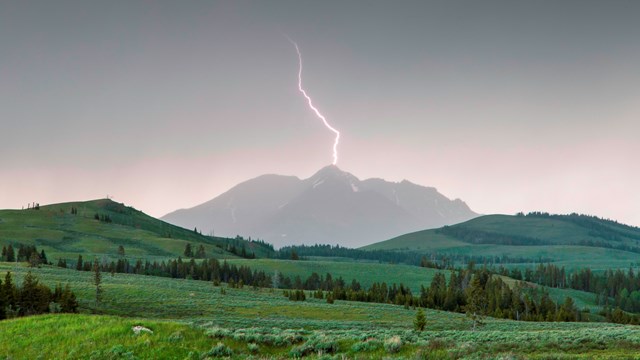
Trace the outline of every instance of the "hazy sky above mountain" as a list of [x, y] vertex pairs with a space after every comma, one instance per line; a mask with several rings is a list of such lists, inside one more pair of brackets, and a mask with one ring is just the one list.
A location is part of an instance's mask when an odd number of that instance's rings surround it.
[[304, 59], [304, 85], [323, 115], [342, 133], [338, 166], [360, 178], [377, 177], [398, 181], [403, 179], [434, 187], [450, 198], [461, 198], [479, 213], [514, 213], [518, 211], [582, 212], [640, 225], [640, 121], [640, 1], [273, 1], [238, 2], [188, 1], [2, 1], [0, 5], [0, 208], [18, 208], [32, 201], [44, 203], [111, 197], [156, 216], [209, 200], [241, 181], [269, 172], [307, 177], [331, 162], [332, 135], [312, 113], [297, 90], [297, 56], [285, 33], [297, 41]]

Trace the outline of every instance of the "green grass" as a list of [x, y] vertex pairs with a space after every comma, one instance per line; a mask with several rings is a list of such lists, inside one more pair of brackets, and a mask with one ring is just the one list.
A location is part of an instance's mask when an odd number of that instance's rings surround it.
[[[584, 241], [603, 241], [613, 245], [622, 244], [637, 246], [638, 241], [623, 236], [619, 242], [604, 239], [595, 235], [588, 229], [567, 221], [554, 219], [500, 215], [489, 215], [476, 218], [458, 225], [469, 229], [499, 234], [520, 236], [539, 239], [548, 242], [548, 245], [537, 245], [519, 246], [495, 244], [472, 244], [441, 233], [436, 229], [420, 231], [404, 235], [385, 241], [363, 247], [364, 250], [382, 250], [409, 251], [423, 253], [442, 253], [472, 256], [482, 256], [490, 259], [504, 256], [533, 259], [533, 263], [512, 265], [519, 267], [529, 267], [539, 259], [551, 259], [557, 265], [572, 270], [589, 267], [596, 272], [611, 268], [627, 268], [631, 265], [637, 266], [640, 256], [636, 253], [608, 248], [576, 245]], [[632, 232], [634, 236], [640, 236], [640, 231], [623, 230]], [[616, 230], [618, 226], [602, 222]]]
[[[118, 246], [122, 245], [128, 257], [134, 260], [140, 258], [154, 260], [173, 258], [182, 255], [187, 243], [191, 243], [195, 251], [200, 244], [204, 245], [208, 255], [212, 257], [236, 257], [217, 246], [226, 244], [230, 239], [209, 237], [164, 222], [149, 216], [135, 209], [108, 199], [83, 202], [74, 202], [44, 206], [37, 210], [0, 210], [0, 245], [16, 244], [36, 245], [39, 249], [44, 249], [49, 259], [55, 262], [59, 257], [75, 261], [79, 255], [116, 258]], [[265, 256], [268, 251], [257, 244], [242, 241], [250, 252], [254, 252], [259, 256]], [[113, 222], [108, 223], [93, 219], [96, 213], [109, 216]], [[77, 215], [70, 214], [72, 206], [79, 210]]]
[[[90, 358], [107, 359], [119, 359], [136, 358], [157, 359], [166, 358], [183, 359], [192, 351], [202, 352], [211, 348], [215, 343], [205, 335], [203, 331], [186, 325], [173, 322], [156, 321], [144, 319], [133, 319], [108, 316], [97, 316], [64, 314], [66, 315], [49, 315], [15, 319], [0, 322], [0, 356], [13, 359], [86, 359]], [[139, 324], [153, 330], [153, 334], [143, 333], [136, 336], [131, 329]]]
[[[52, 267], [30, 269], [22, 264], [0, 263], [0, 276], [9, 269], [14, 273], [16, 282], [20, 283], [27, 271], [32, 270], [41, 281], [50, 285], [69, 282], [79, 299], [82, 315], [47, 315], [0, 322], [0, 358], [34, 359], [43, 354], [46, 359], [108, 359], [112, 358], [167, 359], [185, 359], [190, 353], [198, 359], [220, 342], [232, 350], [235, 358], [247, 358], [252, 354], [248, 344], [257, 343], [259, 358], [289, 358], [298, 352], [334, 344], [337, 352], [349, 358], [379, 358], [395, 356], [411, 359], [418, 353], [432, 352], [437, 343], [438, 352], [453, 358], [494, 358], [498, 355], [518, 354], [523, 358], [550, 358], [561, 355], [573, 358], [620, 358], [640, 349], [640, 333], [636, 327], [599, 323], [551, 323], [519, 322], [486, 318], [486, 325], [478, 331], [470, 331], [470, 321], [462, 314], [426, 310], [427, 331], [418, 334], [411, 329], [416, 310], [387, 304], [374, 304], [339, 301], [331, 305], [321, 300], [288, 301], [279, 290], [245, 288], [241, 289], [226, 288], [226, 295], [221, 294], [221, 288], [206, 282], [122, 274], [103, 274], [105, 293], [103, 303], [96, 307], [90, 273]], [[403, 344], [398, 354], [388, 354], [382, 344], [393, 336], [399, 336]], [[135, 336], [130, 328], [136, 324], [151, 328], [155, 333]], [[107, 315], [88, 315], [96, 311]]]

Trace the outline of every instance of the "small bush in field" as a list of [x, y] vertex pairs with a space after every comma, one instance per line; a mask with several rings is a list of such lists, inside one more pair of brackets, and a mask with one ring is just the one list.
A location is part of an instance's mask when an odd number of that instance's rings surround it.
[[249, 343], [248, 345], [248, 349], [250, 353], [255, 354], [259, 352], [259, 346], [257, 344], [253, 343]]
[[217, 345], [210, 350], [205, 354], [205, 357], [209, 356], [216, 357], [225, 357], [233, 355], [233, 350], [228, 347], [222, 343], [218, 343]]
[[382, 347], [382, 343], [378, 341], [374, 340], [364, 340], [366, 341], [358, 342], [352, 345], [351, 349], [353, 352], [374, 351]]
[[384, 343], [384, 350], [391, 354], [399, 352], [402, 346], [402, 341], [400, 337], [398, 336], [393, 336], [393, 337], [386, 339]]

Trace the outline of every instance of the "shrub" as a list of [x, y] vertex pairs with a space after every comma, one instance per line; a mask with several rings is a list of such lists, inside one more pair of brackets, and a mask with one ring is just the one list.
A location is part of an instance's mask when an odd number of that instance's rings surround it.
[[179, 342], [183, 340], [184, 338], [184, 337], [181, 331], [177, 331], [168, 336], [168, 341], [171, 342]]
[[223, 343], [219, 342], [218, 344], [206, 353], [204, 357], [210, 356], [215, 357], [225, 357], [232, 356], [234, 352], [230, 348], [223, 344]]
[[384, 350], [391, 354], [399, 352], [402, 346], [402, 341], [400, 337], [398, 336], [393, 336], [393, 337], [386, 339], [384, 343]]
[[358, 342], [352, 345], [351, 350], [356, 353], [358, 352], [369, 351], [374, 351], [378, 349], [382, 346], [381, 342], [374, 340], [365, 340], [367, 341]]
[[423, 348], [418, 351], [416, 355], [416, 359], [427, 360], [448, 360], [454, 358], [444, 349], [425, 349]]
[[249, 343], [248, 346], [248, 348], [249, 352], [255, 354], [259, 352], [259, 346], [257, 344], [253, 343]]
[[227, 329], [216, 327], [207, 330], [205, 333], [208, 336], [221, 339], [221, 338], [228, 337], [232, 335], [231, 331]]

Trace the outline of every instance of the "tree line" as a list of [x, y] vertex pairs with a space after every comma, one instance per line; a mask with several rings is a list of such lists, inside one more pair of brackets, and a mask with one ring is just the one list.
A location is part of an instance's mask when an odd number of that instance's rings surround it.
[[287, 246], [283, 247], [275, 253], [274, 257], [280, 259], [294, 259], [294, 253], [298, 259], [312, 256], [325, 257], [342, 257], [357, 260], [370, 260], [377, 261], [381, 263], [403, 264], [442, 269], [454, 269], [456, 264], [466, 264], [472, 262], [477, 263], [500, 264], [546, 262], [551, 260], [547, 258], [537, 258], [513, 257], [504, 255], [500, 256], [480, 256], [456, 254], [428, 253], [427, 254], [410, 251], [366, 250], [348, 248], [339, 246], [323, 245], [315, 244], [317, 245], [303, 245]]
[[[478, 270], [471, 269], [452, 271], [448, 283], [443, 272], [437, 273], [429, 287], [422, 287], [419, 294], [413, 294], [410, 288], [402, 284], [374, 283], [365, 288], [356, 278], [349, 282], [341, 277], [336, 278], [329, 273], [324, 276], [314, 272], [305, 279], [298, 276], [290, 277], [277, 272], [272, 275], [243, 265], [239, 266], [215, 259], [205, 259], [198, 262], [194, 259], [185, 261], [180, 257], [170, 261], [152, 262], [139, 260], [133, 265], [126, 258], [108, 263], [92, 263], [101, 271], [115, 273], [120, 272], [176, 278], [210, 281], [216, 286], [223, 282], [233, 288], [247, 286], [288, 289], [284, 295], [295, 301], [303, 301], [307, 298], [300, 291], [314, 291], [313, 298], [326, 298], [328, 303], [337, 300], [396, 304], [408, 307], [423, 307], [471, 314], [474, 324], [484, 316], [490, 316], [525, 321], [574, 321], [585, 320], [577, 309], [572, 299], [568, 297], [563, 304], [555, 303], [546, 291], [540, 291], [523, 282], [519, 282], [513, 287], [508, 286], [502, 279], [485, 268]], [[95, 267], [83, 266], [83, 270], [95, 271]]]
[[618, 307], [624, 311], [635, 313], [640, 312], [640, 274], [631, 267], [626, 271], [619, 269], [615, 270], [609, 269], [601, 273], [595, 273], [589, 268], [584, 268], [568, 274], [563, 267], [559, 267], [553, 264], [539, 264], [533, 269], [526, 269], [523, 274], [520, 270], [514, 269], [510, 271], [502, 267], [496, 272], [500, 274], [554, 288], [567, 288], [589, 292], [596, 294], [596, 304], [608, 307]]

